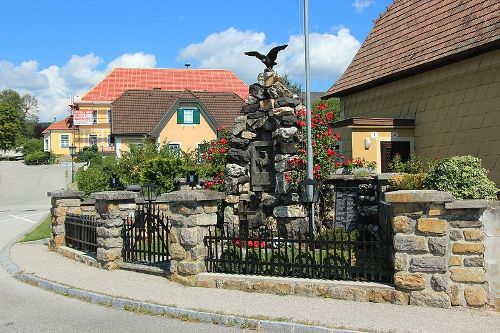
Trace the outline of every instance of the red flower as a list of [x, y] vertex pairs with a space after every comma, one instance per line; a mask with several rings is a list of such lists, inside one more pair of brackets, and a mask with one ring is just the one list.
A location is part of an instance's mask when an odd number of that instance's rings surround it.
[[212, 188], [214, 186], [214, 182], [212, 181], [208, 181], [206, 185], [208, 188]]
[[285, 180], [289, 183], [293, 182], [291, 181], [293, 180], [291, 175], [289, 174], [291, 173], [285, 172], [284, 174]]
[[240, 247], [241, 243], [242, 242], [238, 239], [234, 240], [234, 245], [238, 247]]
[[326, 119], [329, 120], [333, 119], [334, 118], [334, 114], [332, 112], [328, 112], [326, 115]]
[[316, 138], [320, 138], [321, 136], [318, 132], [316, 135]]
[[338, 133], [334, 133], [334, 139], [337, 141], [341, 141], [342, 138], [341, 137]]
[[222, 149], [221, 147], [219, 152], [222, 154], [226, 153], [227, 152], [227, 148], [222, 147]]
[[322, 103], [320, 104], [319, 104], [317, 108], [321, 111], [326, 109], [327, 108], [326, 104]]
[[338, 160], [336, 163], [335, 161], [335, 167], [338, 168], [342, 165], [341, 164]]
[[330, 148], [328, 148], [327, 152], [328, 156], [333, 156], [337, 153], [335, 151]]
[[222, 140], [221, 138], [219, 142], [222, 144], [227, 144], [228, 142], [228, 140], [224, 138], [222, 138]]
[[298, 126], [302, 127], [306, 126], [306, 122], [302, 120], [299, 120], [297, 123]]

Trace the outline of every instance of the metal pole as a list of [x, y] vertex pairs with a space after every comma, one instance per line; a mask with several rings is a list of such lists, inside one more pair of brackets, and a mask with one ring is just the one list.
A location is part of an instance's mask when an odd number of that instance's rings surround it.
[[72, 154], [71, 159], [71, 183], [75, 182], [74, 181], [74, 157]]
[[[313, 179], [313, 156], [312, 139], [311, 108], [310, 85], [310, 74], [309, 51], [309, 30], [308, 7], [308, 0], [304, 0], [304, 36], [305, 56], [306, 98], [306, 118], [307, 140], [307, 179]], [[314, 204], [311, 204], [309, 214], [309, 228], [310, 238], [313, 233], [314, 223]], [[309, 191], [313, 191], [313, 187], [308, 187], [308, 194], [310, 198], [314, 194]]]

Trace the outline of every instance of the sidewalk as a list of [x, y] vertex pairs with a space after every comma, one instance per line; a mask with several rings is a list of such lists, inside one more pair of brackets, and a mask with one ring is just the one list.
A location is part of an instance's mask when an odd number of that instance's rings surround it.
[[24, 273], [32, 273], [38, 277], [76, 288], [117, 297], [157, 304], [221, 314], [227, 314], [249, 318], [304, 323], [332, 328], [382, 332], [500, 332], [500, 313], [489, 311], [480, 311], [464, 309], [442, 309], [343, 301], [321, 298], [312, 298], [296, 296], [284, 296], [244, 292], [234, 290], [185, 287], [161, 277], [121, 270], [107, 271], [91, 267], [66, 258], [49, 250], [41, 243], [15, 244], [11, 250], [11, 257]]

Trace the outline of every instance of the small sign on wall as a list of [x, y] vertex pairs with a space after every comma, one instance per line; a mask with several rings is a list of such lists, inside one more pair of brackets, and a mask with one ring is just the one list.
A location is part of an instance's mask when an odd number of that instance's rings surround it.
[[378, 132], [371, 132], [371, 138], [378, 138]]

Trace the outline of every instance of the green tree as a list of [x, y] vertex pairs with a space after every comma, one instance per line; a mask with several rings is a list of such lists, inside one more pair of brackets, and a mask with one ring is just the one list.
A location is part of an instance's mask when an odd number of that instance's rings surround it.
[[16, 109], [10, 105], [2, 103], [0, 103], [0, 149], [4, 150], [11, 149], [16, 147], [17, 142], [21, 136], [22, 122]]
[[10, 89], [6, 89], [0, 92], [0, 104], [5, 104], [11, 106], [17, 113], [22, 125], [21, 132], [22, 136], [30, 138], [34, 136], [34, 132], [36, 125], [38, 122], [38, 115], [39, 107], [38, 100], [33, 96], [29, 94], [20, 95], [17, 91]]
[[302, 88], [300, 84], [296, 82], [293, 82], [289, 79], [288, 74], [284, 74], [282, 75], [278, 75], [280, 82], [284, 85], [294, 94], [295, 94], [300, 97], [302, 93]]

